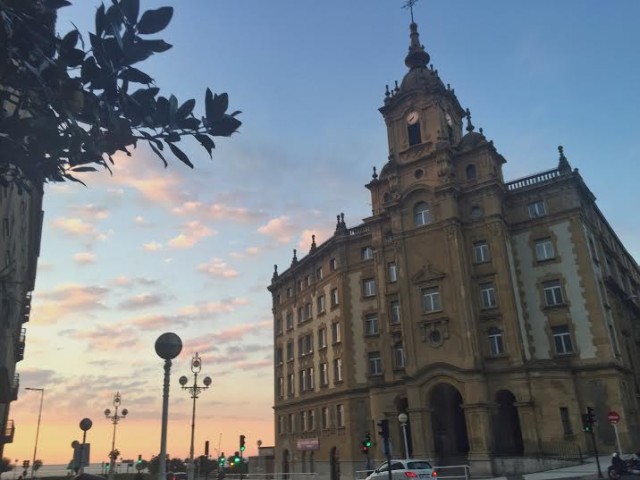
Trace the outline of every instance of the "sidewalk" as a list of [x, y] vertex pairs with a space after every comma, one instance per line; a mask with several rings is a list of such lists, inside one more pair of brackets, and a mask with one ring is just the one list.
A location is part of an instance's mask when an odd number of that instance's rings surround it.
[[[577, 479], [596, 480], [598, 477], [598, 471], [595, 457], [586, 457], [585, 463], [568, 467], [521, 475], [513, 475], [483, 479], [484, 480], [544, 480], [567, 479]], [[607, 469], [611, 462], [611, 455], [599, 455], [600, 467], [602, 472], [603, 478], [607, 479]]]

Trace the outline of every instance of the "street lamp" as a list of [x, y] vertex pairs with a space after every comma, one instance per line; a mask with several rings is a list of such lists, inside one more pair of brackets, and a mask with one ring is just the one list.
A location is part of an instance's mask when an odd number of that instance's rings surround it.
[[113, 480], [115, 473], [115, 468], [116, 460], [119, 454], [119, 452], [115, 449], [116, 427], [119, 421], [127, 416], [128, 412], [126, 408], [122, 408], [121, 414], [117, 413], [121, 403], [121, 396], [118, 391], [114, 396], [113, 403], [115, 410], [113, 415], [108, 407], [104, 412], [105, 417], [111, 421], [113, 425], [112, 446], [110, 454], [109, 480]]
[[37, 456], [37, 452], [39, 433], [40, 426], [44, 392], [45, 390], [42, 388], [34, 388], [26, 387], [25, 390], [35, 391], [39, 391], [41, 394], [38, 418], [37, 423], [36, 435], [34, 448], [33, 459], [31, 467], [31, 479], [33, 480], [35, 476], [35, 469], [36, 471], [35, 465]]
[[158, 356], [165, 360], [164, 365], [163, 390], [163, 397], [161, 427], [161, 441], [159, 459], [159, 468], [157, 478], [159, 480], [166, 480], [166, 450], [168, 411], [169, 384], [172, 359], [179, 355], [182, 349], [182, 342], [179, 336], [172, 332], [168, 332], [159, 336], [155, 343], [155, 350]]
[[408, 445], [407, 433], [406, 429], [408, 420], [408, 416], [407, 414], [403, 412], [398, 415], [398, 419], [402, 427], [406, 459], [410, 458], [409, 450]]
[[210, 377], [206, 376], [203, 380], [203, 386], [199, 386], [197, 382], [198, 373], [200, 372], [202, 363], [197, 351], [191, 361], [191, 370], [194, 376], [193, 386], [186, 386], [188, 379], [185, 375], [179, 378], [179, 382], [183, 390], [185, 390], [189, 392], [193, 400], [190, 449], [189, 463], [187, 471], [188, 475], [188, 480], [193, 480], [194, 470], [194, 441], [195, 423], [196, 401], [200, 392], [209, 388], [212, 381]]

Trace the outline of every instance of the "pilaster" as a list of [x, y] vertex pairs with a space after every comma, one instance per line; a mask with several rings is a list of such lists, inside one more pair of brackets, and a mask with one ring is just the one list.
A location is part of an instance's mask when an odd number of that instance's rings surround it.
[[469, 444], [469, 448], [468, 459], [470, 467], [470, 472], [472, 476], [493, 476], [493, 471], [491, 459], [492, 434], [491, 431], [491, 413], [494, 405], [488, 403], [462, 404], [466, 419]]

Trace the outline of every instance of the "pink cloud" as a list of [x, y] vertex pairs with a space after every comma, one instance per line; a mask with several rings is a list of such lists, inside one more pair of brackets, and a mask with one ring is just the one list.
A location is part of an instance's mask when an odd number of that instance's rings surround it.
[[211, 335], [212, 339], [216, 341], [225, 342], [241, 340], [248, 334], [255, 334], [273, 328], [273, 325], [271, 321], [265, 321], [257, 323], [238, 325]]
[[200, 221], [194, 220], [183, 225], [181, 233], [177, 236], [167, 242], [168, 245], [173, 248], [188, 248], [192, 247], [204, 238], [217, 234], [217, 232], [202, 224]]
[[82, 252], [78, 253], [76, 253], [73, 257], [74, 261], [80, 265], [84, 265], [91, 264], [95, 263], [95, 259], [96, 259], [95, 255], [89, 252]]
[[240, 252], [231, 252], [230, 255], [233, 258], [239, 259], [243, 259], [247, 257], [251, 257], [256, 256], [260, 253], [260, 249], [257, 247], [249, 247], [244, 250]]
[[101, 232], [93, 225], [79, 218], [58, 218], [52, 221], [52, 226], [57, 229], [61, 230], [70, 235], [80, 237], [89, 237], [98, 240], [105, 240], [108, 236]]
[[146, 293], [141, 294], [132, 296], [122, 302], [118, 306], [118, 308], [123, 309], [140, 309], [152, 307], [162, 305], [167, 298], [163, 295]]
[[289, 217], [285, 216], [281, 216], [270, 220], [264, 225], [259, 227], [257, 231], [262, 234], [270, 237], [281, 243], [289, 243], [295, 231], [295, 226]]
[[88, 204], [86, 205], [72, 208], [72, 212], [77, 216], [85, 219], [92, 220], [101, 220], [106, 219], [109, 215], [107, 208], [103, 206], [99, 206], [92, 204]]
[[142, 245], [145, 251], [151, 252], [155, 252], [160, 250], [163, 248], [163, 244], [153, 241]]
[[34, 292], [33, 312], [32, 318], [37, 318], [40, 324], [55, 323], [65, 317], [90, 314], [97, 310], [102, 310], [106, 308], [104, 302], [109, 292], [107, 288], [95, 286], [87, 286], [74, 284], [58, 285], [52, 291], [38, 291]]
[[214, 277], [231, 278], [235, 277], [239, 274], [237, 271], [231, 268], [221, 259], [217, 258], [212, 258], [209, 262], [198, 264], [197, 271]]

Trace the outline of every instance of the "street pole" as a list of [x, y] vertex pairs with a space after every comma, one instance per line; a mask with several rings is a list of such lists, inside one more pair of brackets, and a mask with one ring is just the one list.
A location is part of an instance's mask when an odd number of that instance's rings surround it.
[[115, 412], [111, 416], [111, 410], [107, 408], [104, 412], [106, 418], [112, 421], [113, 425], [112, 442], [112, 446], [110, 454], [109, 480], [113, 480], [115, 475], [115, 467], [118, 454], [115, 448], [116, 428], [119, 421], [127, 416], [128, 412], [126, 408], [122, 409], [121, 414], [118, 414], [118, 410], [121, 404], [121, 396], [118, 391], [114, 397], [113, 404], [115, 408]]
[[36, 435], [34, 448], [33, 459], [31, 469], [31, 479], [33, 480], [35, 477], [35, 464], [37, 457], [37, 451], [41, 418], [43, 404], [44, 388], [32, 388], [26, 387], [25, 390], [35, 391], [39, 391], [41, 395], [40, 402], [38, 418], [37, 423]]
[[594, 454], [595, 454], [598, 472], [598, 477], [596, 478], [600, 479], [604, 478], [602, 472], [599, 459], [596, 441], [594, 432], [592, 427], [590, 434], [594, 450]]
[[196, 352], [191, 361], [191, 370], [194, 376], [193, 385], [191, 386], [186, 386], [188, 379], [186, 376], [181, 376], [179, 382], [183, 390], [188, 391], [193, 399], [192, 414], [191, 430], [190, 447], [189, 462], [187, 470], [188, 480], [194, 480], [194, 451], [195, 427], [196, 401], [201, 391], [208, 389], [212, 381], [208, 376], [203, 379], [203, 386], [198, 385], [197, 379], [202, 367], [202, 363], [201, 359]]
[[410, 458], [408, 443], [406, 428], [408, 419], [408, 415], [405, 413], [401, 413], [398, 415], [398, 419], [401, 424], [403, 435], [404, 444], [405, 450], [405, 458], [408, 459]]
[[179, 336], [172, 332], [168, 332], [159, 336], [155, 343], [155, 350], [158, 356], [165, 360], [164, 365], [163, 392], [162, 412], [161, 423], [161, 439], [157, 480], [166, 480], [166, 451], [168, 411], [169, 384], [170, 380], [171, 360], [179, 355], [182, 349], [182, 342]]

